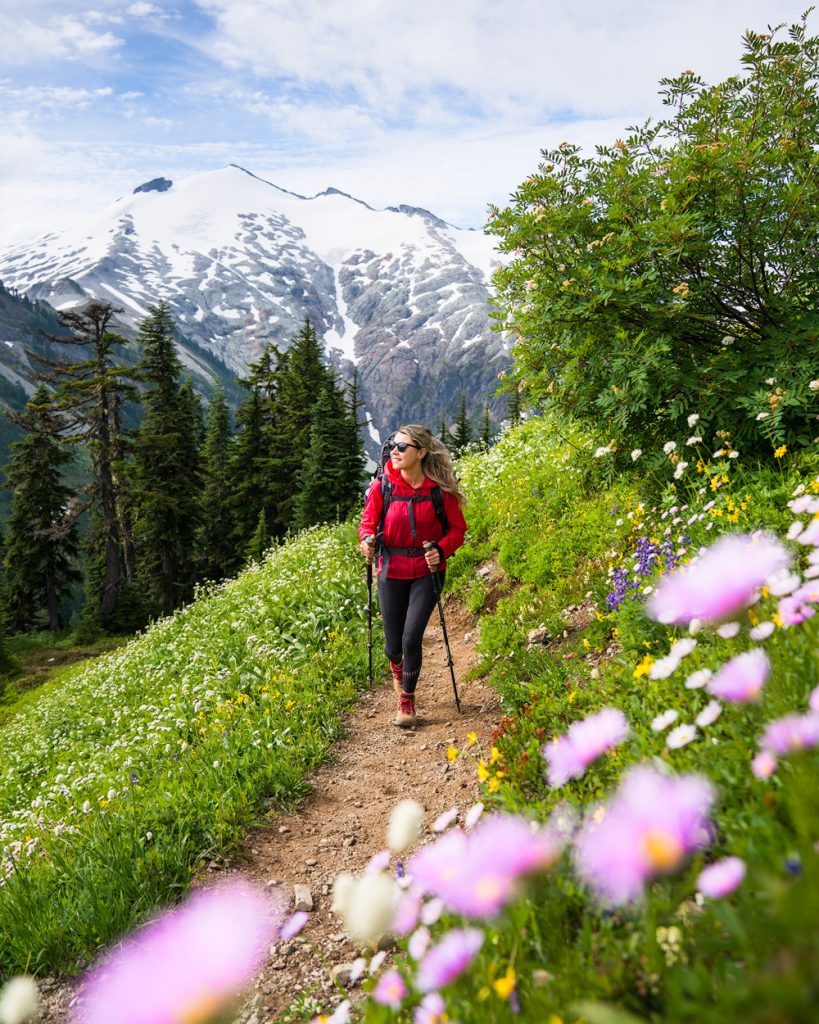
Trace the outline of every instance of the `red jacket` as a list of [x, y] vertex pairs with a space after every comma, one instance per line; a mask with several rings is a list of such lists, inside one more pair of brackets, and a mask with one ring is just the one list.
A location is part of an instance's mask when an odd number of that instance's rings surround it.
[[[467, 525], [456, 498], [442, 488], [443, 505], [449, 528], [445, 535], [432, 500], [411, 503], [416, 531], [413, 538], [410, 517], [410, 502], [394, 500], [396, 496], [430, 495], [435, 483], [425, 476], [417, 489], [405, 482], [399, 471], [388, 461], [385, 470], [392, 484], [392, 495], [384, 526], [384, 543], [391, 548], [421, 548], [424, 541], [437, 542], [444, 553], [438, 570], [445, 568], [445, 560], [463, 543]], [[376, 534], [383, 507], [381, 479], [374, 481], [369, 491], [358, 532], [361, 539]], [[421, 578], [430, 572], [424, 557], [390, 554], [387, 573], [388, 578], [403, 579]], [[378, 557], [378, 570], [380, 574], [382, 558]]]

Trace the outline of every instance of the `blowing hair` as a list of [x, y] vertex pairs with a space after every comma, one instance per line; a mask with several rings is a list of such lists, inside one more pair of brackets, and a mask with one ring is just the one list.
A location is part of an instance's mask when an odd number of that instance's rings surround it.
[[427, 452], [422, 461], [424, 473], [444, 490], [453, 495], [462, 509], [466, 504], [466, 498], [459, 486], [451, 456], [446, 446], [425, 427], [417, 424], [407, 424], [399, 427], [396, 433], [403, 433], [409, 436], [415, 444]]

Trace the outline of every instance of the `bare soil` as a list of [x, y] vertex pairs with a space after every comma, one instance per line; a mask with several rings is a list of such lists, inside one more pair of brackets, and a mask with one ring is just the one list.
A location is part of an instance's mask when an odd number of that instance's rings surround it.
[[[314, 904], [307, 924], [298, 938], [271, 946], [267, 962], [254, 983], [236, 1024], [260, 1024], [277, 1020], [300, 992], [312, 992], [328, 1013], [342, 997], [332, 977], [332, 969], [351, 962], [362, 952], [346, 939], [339, 920], [330, 911], [333, 881], [340, 872], [361, 872], [372, 856], [384, 849], [387, 824], [394, 805], [409, 796], [425, 806], [429, 828], [438, 815], [456, 805], [462, 814], [480, 797], [474, 762], [467, 757], [450, 764], [446, 751], [451, 744], [463, 746], [469, 732], [477, 733], [478, 743], [487, 751], [501, 711], [498, 694], [480, 681], [464, 681], [476, 662], [474, 644], [477, 634], [474, 618], [457, 602], [445, 600], [446, 622], [461, 702], [461, 714], [457, 712], [438, 614], [434, 611], [424, 638], [424, 663], [417, 693], [418, 726], [402, 730], [391, 724], [397, 707], [391, 679], [378, 683], [364, 695], [347, 720], [347, 738], [337, 744], [332, 761], [316, 771], [312, 779], [313, 792], [297, 814], [276, 817], [271, 824], [254, 829], [229, 870], [250, 878], [268, 890], [287, 912], [293, 909], [295, 885], [308, 886]], [[76, 984], [48, 978], [43, 985], [43, 1008], [35, 1020], [41, 1024], [54, 1024], [67, 1020]]]

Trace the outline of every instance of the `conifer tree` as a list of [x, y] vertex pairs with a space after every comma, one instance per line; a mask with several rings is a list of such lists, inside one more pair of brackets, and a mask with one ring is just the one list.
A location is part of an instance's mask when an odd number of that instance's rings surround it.
[[142, 379], [149, 385], [143, 397], [145, 413], [134, 444], [134, 485], [136, 508], [137, 565], [140, 593], [147, 612], [153, 616], [168, 614], [192, 593], [194, 542], [197, 519], [197, 472], [199, 423], [192, 389], [180, 384], [181, 365], [173, 339], [173, 324], [166, 303], [149, 308], [149, 317], [141, 323], [138, 338], [145, 352], [141, 369]]
[[492, 432], [492, 428], [489, 405], [487, 403], [484, 408], [482, 423], [482, 427], [480, 435], [480, 443], [485, 448], [491, 447]]
[[520, 392], [517, 386], [513, 383], [509, 389], [508, 410], [508, 417], [513, 425], [519, 423], [521, 419], [521, 399]]
[[62, 479], [63, 468], [73, 460], [72, 453], [59, 441], [60, 418], [50, 407], [48, 389], [41, 383], [21, 415], [14, 416], [16, 424], [27, 432], [23, 439], [13, 444], [11, 459], [6, 468], [7, 484], [14, 494], [5, 538], [4, 579], [4, 599], [6, 623], [13, 631], [22, 632], [39, 624], [44, 618], [51, 630], [61, 629], [60, 603], [81, 575], [76, 566], [78, 539], [71, 492]]
[[310, 440], [299, 477], [299, 488], [294, 507], [294, 525], [299, 529], [318, 523], [343, 519], [361, 499], [361, 484], [366, 460], [356, 421], [351, 418], [349, 408], [333, 374], [328, 373], [319, 399], [314, 408], [314, 417], [310, 432]]
[[466, 410], [466, 395], [462, 390], [460, 398], [459, 413], [456, 421], [455, 442], [455, 453], [460, 455], [471, 442], [473, 438], [473, 429]]
[[265, 510], [263, 508], [260, 513], [255, 531], [244, 553], [246, 561], [260, 561], [263, 557], [270, 544], [270, 538], [267, 527]]
[[249, 394], [237, 412], [237, 432], [230, 443], [228, 466], [229, 495], [228, 500], [229, 512], [232, 524], [231, 537], [230, 571], [240, 566], [257, 528], [260, 514], [264, 507], [266, 488], [268, 454], [263, 419], [263, 400], [258, 388], [242, 381], [243, 385], [249, 388]]
[[86, 576], [86, 612], [103, 627], [116, 626], [115, 612], [124, 587], [128, 581], [126, 551], [130, 538], [125, 535], [115, 463], [124, 443], [119, 411], [123, 401], [135, 397], [134, 372], [115, 362], [116, 349], [128, 342], [110, 329], [113, 316], [120, 311], [110, 304], [95, 301], [78, 311], [59, 312], [60, 324], [72, 333], [69, 337], [47, 336], [56, 343], [90, 348], [88, 358], [76, 363], [32, 355], [45, 368], [36, 375], [54, 388], [50, 405], [61, 416], [60, 427], [66, 443], [86, 444], [90, 458], [93, 478], [88, 503], [91, 509], [92, 529], [88, 537], [89, 570]]
[[218, 581], [227, 576], [233, 562], [230, 536], [232, 524], [229, 500], [229, 488], [228, 465], [230, 441], [230, 418], [228, 405], [223, 388], [217, 386], [208, 412], [202, 454], [202, 485], [197, 546], [200, 577]]
[[449, 451], [453, 452], [455, 448], [455, 441], [446, 423], [446, 417], [444, 414], [441, 421], [439, 437], [442, 442]]

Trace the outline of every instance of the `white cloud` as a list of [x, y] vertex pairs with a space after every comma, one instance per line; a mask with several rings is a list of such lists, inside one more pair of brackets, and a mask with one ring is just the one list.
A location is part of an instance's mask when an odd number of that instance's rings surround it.
[[132, 3], [127, 9], [127, 13], [135, 17], [162, 16], [164, 12], [153, 4], [139, 0], [139, 2]]
[[8, 12], [0, 13], [0, 66], [10, 67], [32, 65], [59, 58], [71, 60], [80, 60], [116, 50], [123, 44], [123, 40], [109, 32], [94, 32], [74, 16], [63, 16], [49, 22], [37, 21]]
[[91, 89], [63, 86], [30, 86], [15, 88], [7, 82], [0, 82], [0, 95], [9, 103], [13, 103], [26, 113], [33, 114], [38, 109], [57, 114], [68, 109], [84, 109], [98, 100], [110, 97], [114, 90], [110, 87]]

